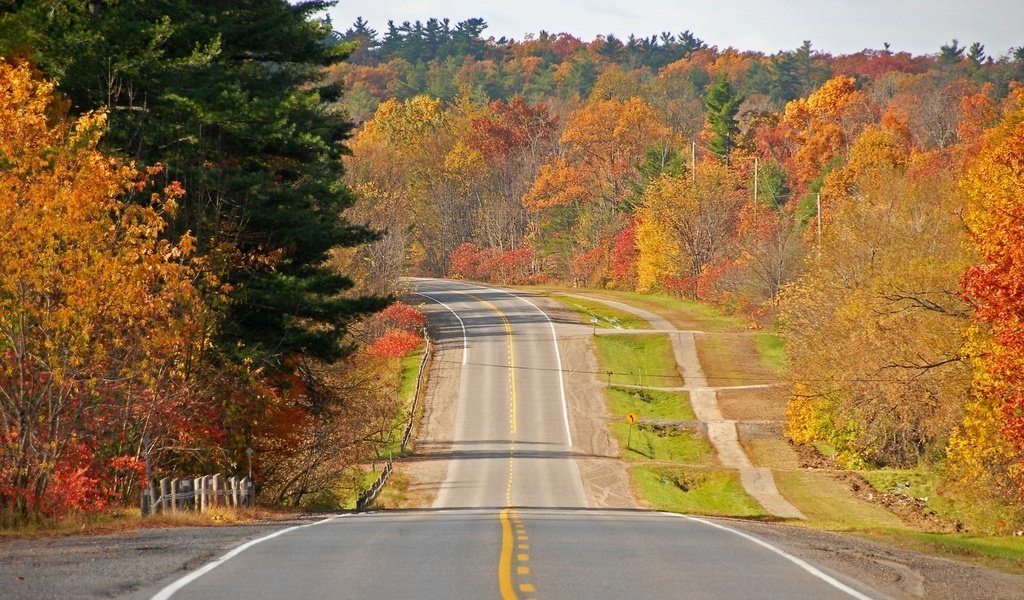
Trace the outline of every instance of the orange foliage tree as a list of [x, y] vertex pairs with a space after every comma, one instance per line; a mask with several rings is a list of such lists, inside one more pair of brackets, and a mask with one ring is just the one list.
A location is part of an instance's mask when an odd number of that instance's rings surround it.
[[608, 273], [611, 240], [627, 224], [624, 201], [634, 193], [630, 184], [639, 178], [637, 167], [644, 159], [646, 150], [659, 142], [667, 142], [670, 133], [654, 110], [639, 97], [624, 101], [600, 100], [591, 102], [570, 115], [560, 140], [560, 153], [541, 168], [523, 202], [539, 219], [535, 222], [538, 245], [557, 261], [559, 273], [577, 283], [602, 284]]
[[165, 226], [161, 211], [170, 211], [183, 191], [176, 185], [130, 204], [122, 199], [147, 190], [135, 168], [111, 158], [97, 149], [106, 116], [95, 112], [72, 121], [50, 82], [39, 80], [25, 64], [0, 63], [0, 198], [0, 413], [0, 505], [21, 518], [31, 513], [58, 514], [74, 509], [102, 508], [103, 492], [99, 484], [105, 468], [125, 466], [132, 461], [104, 455], [103, 445], [117, 447], [158, 425], [165, 418], [179, 421], [191, 408], [193, 393], [185, 387], [190, 359], [199, 348], [196, 320], [198, 300], [187, 258], [193, 242], [187, 235], [175, 244], [159, 237]]
[[827, 163], [845, 149], [847, 144], [859, 134], [859, 129], [867, 120], [869, 113], [864, 94], [856, 89], [855, 80], [851, 77], [834, 77], [805, 99], [801, 98], [788, 102], [782, 122], [788, 129], [788, 135], [800, 145], [792, 159], [795, 178], [801, 184], [806, 184], [816, 178]]

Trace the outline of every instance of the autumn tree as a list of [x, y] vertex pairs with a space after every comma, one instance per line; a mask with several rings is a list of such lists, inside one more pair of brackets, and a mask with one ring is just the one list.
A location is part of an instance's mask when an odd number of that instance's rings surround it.
[[708, 269], [726, 257], [743, 201], [744, 193], [734, 172], [716, 160], [698, 162], [694, 176], [664, 176], [652, 182], [644, 192], [641, 205], [637, 210], [640, 220], [637, 228], [638, 266], [638, 287], [642, 290], [673, 288], [689, 294], [695, 293], [697, 279]]
[[[920, 156], [917, 160], [879, 161], [856, 174], [845, 195], [832, 205], [819, 246], [811, 250], [806, 272], [783, 292], [781, 322], [788, 338], [793, 388], [788, 410], [787, 434], [797, 442], [823, 441], [835, 447], [846, 464], [912, 465], [941, 459], [946, 440], [959, 418], [968, 375], [963, 333], [969, 311], [957, 294], [957, 280], [967, 262], [953, 177], [943, 156]], [[877, 134], [867, 131], [863, 137], [874, 138]], [[865, 141], [863, 149], [878, 147]]]
[[0, 373], [0, 507], [21, 517], [103, 507], [111, 492], [107, 469], [132, 466], [144, 436], [199, 435], [206, 425], [187, 432], [173, 429], [188, 417], [210, 416], [200, 394], [190, 388], [190, 364], [201, 350], [200, 307], [189, 257], [195, 242], [188, 234], [174, 242], [160, 237], [166, 226], [164, 215], [173, 213], [184, 192], [175, 181], [162, 191], [149, 190], [145, 175], [97, 148], [107, 122], [104, 113], [88, 113], [75, 120], [65, 115], [67, 105], [54, 91], [54, 84], [37, 78], [24, 63], [0, 62], [0, 188], [0, 264]]
[[389, 236], [408, 235], [412, 266], [427, 273], [440, 276], [447, 273], [451, 253], [463, 243], [472, 239], [487, 167], [483, 154], [466, 141], [472, 119], [482, 113], [482, 107], [465, 98], [450, 106], [424, 95], [402, 102], [392, 99], [381, 105], [372, 121], [368, 122], [355, 141], [355, 147], [363, 156], [353, 164], [352, 183], [362, 189], [374, 189], [374, 197], [394, 199], [398, 203], [391, 212], [373, 211], [369, 223], [387, 230]]
[[965, 221], [970, 231], [971, 242], [982, 260], [965, 271], [962, 281], [964, 293], [974, 304], [979, 325], [970, 332], [973, 354], [977, 367], [972, 394], [966, 408], [963, 422], [950, 443], [950, 470], [956, 480], [979, 498], [994, 497], [1012, 501], [1019, 506], [1024, 496], [1024, 381], [1022, 377], [1024, 338], [1024, 300], [1021, 296], [1021, 282], [1024, 277], [1024, 244], [1020, 224], [1024, 214], [1024, 167], [1024, 96], [1017, 92], [1001, 122], [986, 135], [981, 151], [962, 180], [961, 186], [968, 199]]
[[794, 280], [800, 273], [806, 249], [804, 238], [804, 228], [792, 206], [764, 206], [747, 203], [743, 208], [736, 229], [735, 245], [736, 249], [734, 293], [747, 305], [753, 308], [765, 303], [775, 304], [784, 286]]
[[327, 261], [333, 250], [358, 246], [377, 237], [373, 230], [346, 221], [342, 213], [355, 199], [342, 181], [351, 123], [335, 105], [342, 87], [328, 80], [324, 68], [344, 60], [352, 47], [337, 44], [319, 15], [330, 3], [262, 0], [229, 6], [185, 0], [146, 1], [58, 3], [31, 1], [0, 10], [0, 53], [24, 53], [55, 80], [76, 113], [105, 107], [109, 116], [101, 145], [109, 152], [164, 166], [155, 179], [160, 187], [179, 180], [185, 191], [161, 236], [173, 240], [189, 231], [194, 236], [196, 277], [203, 304], [214, 309], [203, 322], [208, 341], [190, 364], [199, 375], [191, 384], [217, 400], [216, 415], [181, 412], [225, 430], [216, 462], [187, 461], [167, 448], [189, 448], [189, 444], [158, 445], [152, 449], [154, 469], [168, 474], [215, 466], [228, 469], [244, 464], [246, 446], [264, 449], [296, 440], [290, 432], [317, 417], [308, 413], [279, 428], [274, 420], [305, 411], [296, 404], [301, 389], [292, 383], [303, 360], [334, 363], [351, 350], [345, 331], [358, 316], [385, 306], [387, 299], [350, 294], [354, 281]]
[[[540, 217], [538, 236], [545, 242], [559, 242], [558, 238], [543, 233], [554, 227], [571, 230], [571, 243], [556, 249], [549, 243], [548, 251], [559, 260], [561, 273], [598, 281], [607, 270], [607, 249], [599, 245], [613, 236], [626, 224], [621, 214], [632, 191], [631, 182], [639, 177], [637, 166], [645, 161], [646, 149], [662, 141], [668, 141], [669, 132], [649, 105], [638, 97], [622, 102], [612, 100], [591, 102], [569, 115], [559, 142], [560, 152], [541, 167], [535, 180], [523, 200], [528, 209]], [[574, 257], [581, 257], [591, 252], [589, 265], [577, 264], [575, 268], [570, 264]]]
[[486, 247], [509, 251], [523, 248], [529, 220], [529, 216], [522, 200], [542, 163], [553, 152], [556, 121], [546, 105], [530, 105], [520, 96], [508, 102], [496, 101], [490, 104], [485, 112], [471, 121], [471, 128], [467, 135], [467, 142], [471, 148], [481, 153], [487, 167], [482, 184], [486, 192], [482, 200], [479, 216], [479, 230], [476, 239]]
[[856, 81], [851, 77], [834, 77], [805, 99], [801, 98], [793, 100], [786, 105], [782, 125], [787, 128], [787, 136], [797, 144], [798, 149], [792, 157], [792, 166], [797, 182], [806, 184], [819, 176], [823, 170], [834, 158], [839, 157], [848, 149], [848, 145], [858, 136], [862, 127], [868, 122], [870, 114], [864, 94], [856, 89]]
[[54, 76], [76, 111], [108, 109], [106, 147], [150, 164], [163, 163], [162, 181], [179, 180], [187, 191], [170, 225], [173, 233], [193, 232], [199, 255], [211, 257], [203, 264], [232, 289], [216, 334], [217, 349], [232, 361], [255, 360], [269, 368], [280, 368], [297, 352], [331, 360], [341, 356], [345, 325], [362, 313], [384, 305], [380, 301], [341, 298], [352, 285], [351, 279], [326, 267], [325, 260], [332, 248], [359, 245], [374, 238], [373, 232], [344, 222], [341, 213], [354, 199], [340, 180], [345, 172], [341, 161], [351, 126], [345, 115], [326, 106], [340, 94], [340, 87], [325, 81], [323, 67], [343, 61], [350, 47], [326, 43], [329, 28], [316, 15], [331, 5], [320, 0], [291, 5], [283, 0], [260, 0], [233, 7], [184, 0], [116, 2], [24, 2], [0, 15], [0, 52], [28, 52], [43, 71]]

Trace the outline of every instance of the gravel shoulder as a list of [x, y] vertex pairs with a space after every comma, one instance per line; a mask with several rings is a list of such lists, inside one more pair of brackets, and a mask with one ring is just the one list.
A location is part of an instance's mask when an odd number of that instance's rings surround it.
[[1024, 596], [1024, 576], [1013, 575], [961, 561], [929, 555], [853, 535], [814, 530], [801, 527], [737, 520], [715, 520], [728, 526], [746, 532], [781, 548], [793, 555], [840, 574], [856, 579], [893, 598], [902, 599], [926, 598], [932, 600], [1018, 600]]
[[149, 598], [163, 586], [215, 559], [241, 544], [287, 527], [312, 523], [326, 517], [313, 515], [285, 521], [275, 521], [249, 525], [140, 529], [127, 533], [8, 540], [0, 543], [0, 596], [6, 600], [17, 600], [117, 598]]

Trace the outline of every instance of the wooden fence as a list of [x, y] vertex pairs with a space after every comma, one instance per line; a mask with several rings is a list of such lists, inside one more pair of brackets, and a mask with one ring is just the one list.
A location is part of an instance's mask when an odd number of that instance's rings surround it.
[[255, 501], [255, 492], [252, 480], [247, 477], [226, 477], [220, 474], [189, 478], [164, 478], [155, 482], [147, 489], [143, 490], [141, 508], [143, 516], [158, 512], [186, 510], [194, 510], [202, 512], [217, 506], [236, 507], [253, 506]]
[[[252, 480], [248, 478], [225, 477], [218, 474], [191, 478], [163, 478], [149, 488], [142, 491], [141, 506], [142, 515], [166, 511], [191, 510], [205, 511], [214, 506], [254, 506], [255, 492]], [[422, 393], [424, 374], [432, 350], [429, 338], [424, 330], [426, 348], [419, 366], [414, 394], [402, 439], [401, 450], [406, 450], [414, 426], [419, 397]], [[373, 502], [385, 485], [393, 469], [393, 460], [390, 456], [383, 470], [375, 482], [358, 497], [356, 509], [363, 510]]]

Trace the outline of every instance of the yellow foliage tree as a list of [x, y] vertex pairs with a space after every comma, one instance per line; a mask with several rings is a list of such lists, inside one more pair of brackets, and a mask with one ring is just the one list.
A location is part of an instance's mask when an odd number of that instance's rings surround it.
[[102, 113], [90, 113], [74, 121], [65, 117], [66, 104], [55, 94], [53, 83], [38, 80], [27, 65], [0, 62], [0, 190], [0, 344], [0, 504], [20, 515], [75, 509], [84, 496], [96, 491], [94, 455], [99, 445], [113, 441], [105, 435], [150, 431], [187, 418], [190, 394], [184, 389], [190, 359], [202, 344], [197, 333], [198, 299], [192, 283], [195, 273], [186, 262], [193, 240], [186, 235], [177, 245], [159, 237], [165, 226], [160, 210], [171, 210], [183, 191], [177, 185], [127, 204], [123, 199], [147, 190], [134, 167], [109, 157], [96, 148], [106, 120]]
[[730, 168], [714, 160], [699, 162], [694, 176], [663, 176], [650, 183], [645, 190], [637, 213], [640, 219], [637, 232], [638, 272], [641, 287], [646, 290], [662, 287], [669, 277], [688, 278], [692, 284], [703, 271], [725, 255], [730, 239], [734, 232], [744, 196], [739, 180]]
[[637, 292], [648, 293], [659, 289], [667, 278], [680, 276], [683, 263], [679, 245], [672, 237], [667, 223], [658, 219], [656, 213], [647, 209], [642, 208], [637, 211], [639, 219], [636, 236], [637, 255]]
[[787, 431], [796, 441], [821, 440], [833, 445], [851, 466], [866, 460], [889, 465], [915, 465], [922, 460], [940, 460], [947, 438], [960, 416], [970, 368], [965, 359], [963, 330], [967, 322], [967, 306], [958, 296], [957, 278], [968, 262], [952, 176], [927, 159], [906, 169], [896, 168], [886, 159], [859, 170], [851, 169], [853, 193], [835, 204], [817, 252], [812, 252], [804, 275], [784, 290], [780, 320], [788, 338], [793, 389]]
[[653, 109], [639, 97], [623, 101], [605, 100], [591, 102], [569, 116], [560, 141], [562, 153], [542, 168], [535, 184], [524, 199], [524, 203], [533, 210], [586, 203], [611, 205], [621, 200], [630, 193], [628, 183], [637, 176], [636, 165], [642, 161], [645, 149], [667, 137], [669, 132]]
[[[963, 278], [964, 291], [975, 303], [978, 325], [970, 331], [976, 366], [973, 394], [967, 406], [962, 426], [950, 440], [948, 468], [955, 479], [980, 497], [993, 496], [1014, 502], [1020, 510], [1024, 496], [1024, 378], [1020, 375], [1024, 367], [1024, 301], [1021, 296], [1024, 273], [1024, 241], [1021, 224], [1024, 219], [1024, 92], [1018, 90], [1009, 100], [1008, 109], [1001, 122], [986, 134], [980, 152], [959, 184], [969, 202], [964, 219], [971, 233], [971, 240], [981, 257], [981, 263], [968, 269]], [[1024, 514], [1018, 514], [1017, 518], [1024, 521]]]
[[831, 172], [825, 177], [821, 192], [823, 211], [827, 220], [831, 207], [836, 203], [855, 194], [858, 183], [863, 184], [866, 179], [893, 170], [903, 171], [910, 161], [910, 154], [908, 149], [900, 139], [897, 133], [870, 124], [865, 128], [852, 145], [846, 161], [842, 167]]

